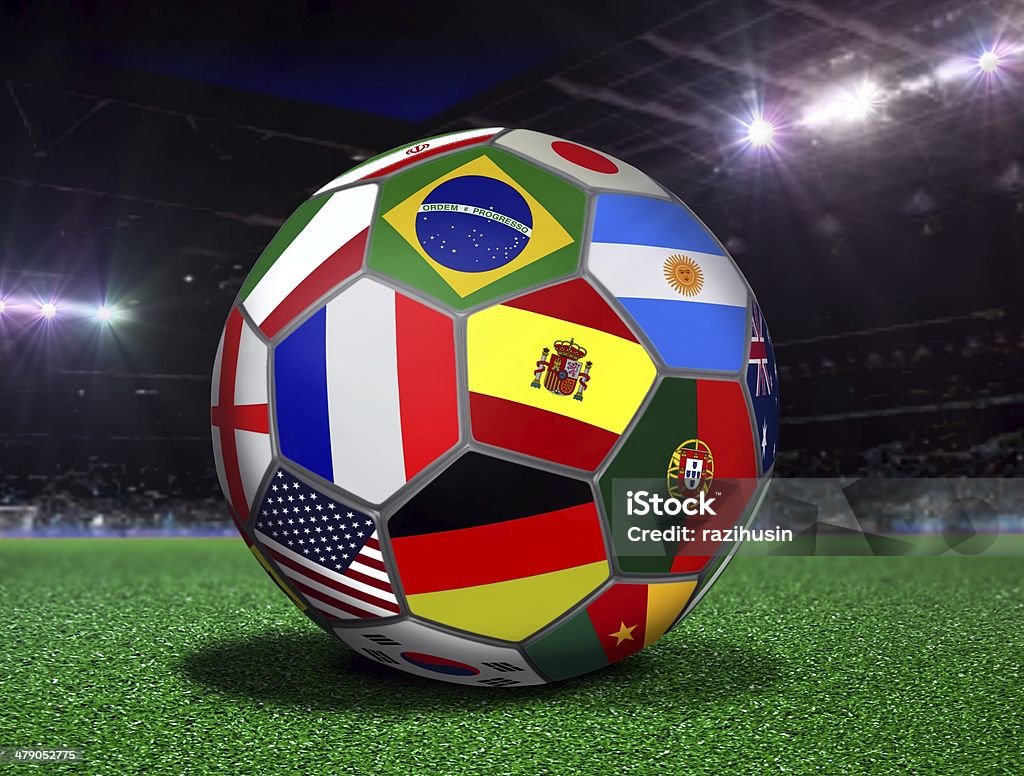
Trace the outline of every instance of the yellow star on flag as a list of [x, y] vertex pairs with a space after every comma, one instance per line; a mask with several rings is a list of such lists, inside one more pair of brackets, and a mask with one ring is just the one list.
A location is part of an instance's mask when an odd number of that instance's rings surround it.
[[617, 638], [616, 646], [620, 646], [623, 641], [628, 640], [633, 641], [632, 631], [638, 626], [636, 625], [627, 627], [624, 622], [620, 621], [620, 629], [616, 632], [607, 635]]

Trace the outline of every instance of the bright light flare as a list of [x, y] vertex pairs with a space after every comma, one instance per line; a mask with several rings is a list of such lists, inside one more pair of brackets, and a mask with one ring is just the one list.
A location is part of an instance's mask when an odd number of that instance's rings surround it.
[[857, 85], [853, 91], [849, 93], [849, 98], [846, 102], [847, 114], [848, 118], [855, 120], [863, 120], [869, 117], [873, 112], [880, 100], [880, 95], [878, 85], [870, 81], [864, 81]]
[[977, 66], [983, 73], [992, 74], [998, 71], [1002, 62], [1002, 58], [998, 51], [992, 50], [987, 50], [980, 55], [977, 60]]
[[105, 305], [101, 305], [96, 309], [95, 314], [96, 320], [102, 323], [107, 323], [111, 321], [114, 315], [114, 311], [109, 307]]
[[7, 307], [6, 303], [4, 300], [0, 299], [0, 314], [2, 314], [6, 311]]
[[56, 305], [52, 302], [47, 302], [40, 305], [40, 315], [47, 320], [52, 320], [57, 316], [58, 310]]
[[869, 80], [863, 80], [851, 88], [841, 88], [828, 97], [805, 109], [801, 123], [811, 127], [843, 122], [847, 123], [866, 120], [876, 113], [878, 107], [884, 100], [884, 94], [877, 84]]
[[747, 140], [752, 146], [759, 147], [764, 147], [772, 144], [776, 130], [774, 125], [769, 121], [761, 117], [756, 117], [747, 126]]

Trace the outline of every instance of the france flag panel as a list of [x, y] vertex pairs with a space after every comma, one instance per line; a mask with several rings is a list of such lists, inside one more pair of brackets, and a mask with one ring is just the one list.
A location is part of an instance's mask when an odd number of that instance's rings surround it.
[[741, 275], [711, 234], [684, 206], [671, 202], [623, 194], [603, 194], [598, 196], [587, 265], [599, 282], [617, 298], [649, 338], [669, 367], [736, 372], [741, 368], [746, 354], [747, 290]]
[[458, 441], [458, 429], [453, 326], [450, 319], [372, 280], [362, 279], [338, 296], [285, 339], [275, 351], [277, 416], [282, 455], [371, 503], [380, 503]]

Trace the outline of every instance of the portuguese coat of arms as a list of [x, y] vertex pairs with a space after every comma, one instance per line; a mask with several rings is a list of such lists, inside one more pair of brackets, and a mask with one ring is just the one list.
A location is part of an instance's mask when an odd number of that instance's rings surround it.
[[679, 498], [684, 490], [694, 491], [698, 489], [707, 492], [714, 477], [714, 458], [710, 448], [705, 442], [699, 439], [690, 439], [679, 445], [673, 453], [667, 471], [667, 485], [670, 495]]
[[589, 372], [592, 366], [592, 361], [581, 362], [587, 356], [587, 349], [571, 340], [560, 340], [553, 342], [554, 354], [548, 346], [542, 349], [541, 359], [537, 361], [533, 381], [531, 387], [540, 389], [542, 385], [553, 394], [565, 396], [573, 395], [574, 400], [581, 401], [590, 379]]

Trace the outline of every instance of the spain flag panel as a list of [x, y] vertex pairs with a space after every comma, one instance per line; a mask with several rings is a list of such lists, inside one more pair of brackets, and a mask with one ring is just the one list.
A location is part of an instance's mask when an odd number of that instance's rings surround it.
[[599, 520], [589, 484], [477, 453], [466, 453], [388, 520], [388, 529], [402, 587], [411, 612], [428, 620], [512, 642], [528, 637], [572, 607], [608, 579], [609, 567]]
[[407, 283], [454, 308], [462, 309], [571, 273], [578, 267], [585, 207], [585, 194], [568, 182], [542, 170], [513, 155], [493, 148], [483, 148], [453, 153], [400, 171], [384, 183], [367, 262], [370, 268]]
[[[666, 537], [656, 553], [647, 544], [640, 550], [635, 542], [619, 541], [629, 527], [664, 529], [655, 516], [626, 516], [623, 504], [615, 501], [614, 481], [618, 478], [654, 478], [659, 484], [660, 496], [685, 498], [703, 490], [706, 497], [714, 498], [715, 515], [713, 521], [698, 526], [713, 529], [729, 529], [744, 515], [756, 488], [757, 471], [752, 428], [740, 384], [732, 380], [680, 379], [662, 381], [643, 416], [600, 479], [599, 486], [606, 509], [612, 523], [613, 543], [620, 569], [628, 573], [693, 573], [704, 567], [718, 546], [713, 542], [684, 543]], [[687, 461], [699, 461], [700, 476], [697, 482], [686, 482]], [[687, 519], [686, 526], [697, 526], [695, 519]]]
[[654, 364], [623, 321], [585, 280], [577, 279], [528, 294], [469, 316], [467, 329], [468, 373], [473, 437], [479, 441], [581, 469], [595, 470], [637, 411], [655, 377]]
[[552, 680], [570, 678], [602, 667], [631, 655], [654, 643], [667, 631], [690, 598], [696, 585], [695, 580], [652, 584], [615, 584], [600, 595], [584, 609], [526, 647], [527, 654], [538, 668]]

